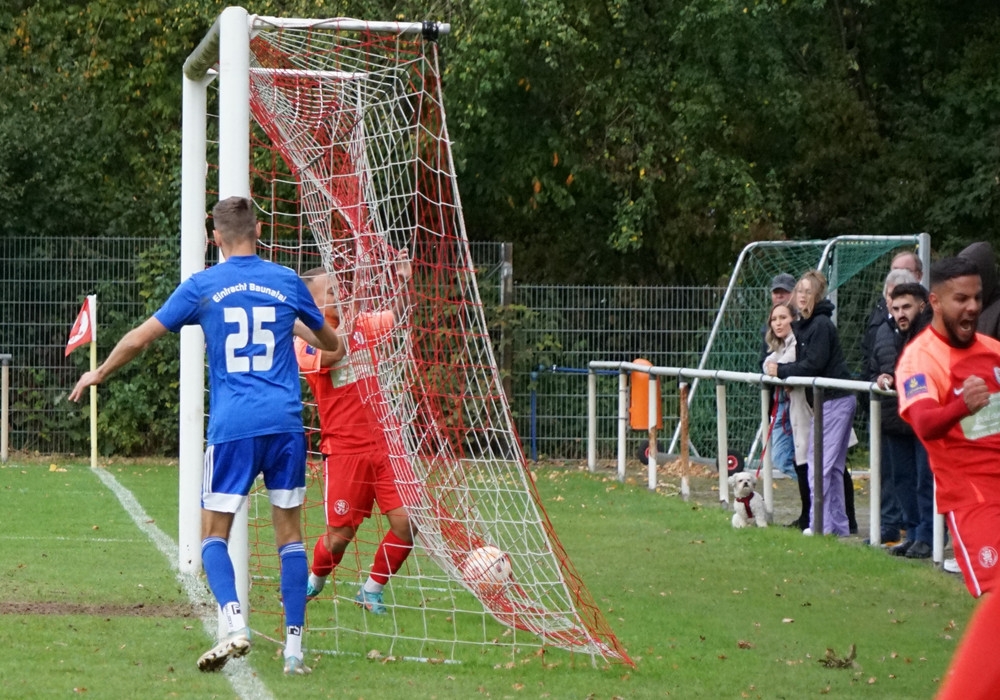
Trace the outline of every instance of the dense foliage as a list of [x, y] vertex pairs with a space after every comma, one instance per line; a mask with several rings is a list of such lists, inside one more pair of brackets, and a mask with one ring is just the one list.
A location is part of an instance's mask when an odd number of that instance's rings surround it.
[[[449, 21], [453, 31], [441, 39], [447, 109], [469, 237], [475, 240], [506, 240], [515, 243], [515, 277], [523, 282], [701, 284], [723, 280], [739, 252], [749, 241], [776, 238], [823, 238], [846, 233], [894, 234], [929, 230], [939, 252], [952, 252], [973, 240], [997, 241], [1000, 186], [1000, 4], [992, 0], [442, 0], [390, 2], [378, 0], [257, 0], [245, 4], [259, 14]], [[145, 235], [173, 242], [179, 229], [181, 64], [227, 3], [222, 0], [68, 0], [9, 0], [0, 22], [0, 235]], [[167, 388], [129, 416], [136, 426], [156, 424], [156, 411], [173, 412], [173, 389]], [[150, 309], [170, 290], [166, 275], [150, 277]], [[175, 371], [160, 353], [140, 373]], [[135, 405], [131, 397], [113, 395], [111, 406]]]
[[[537, 281], [699, 283], [719, 280], [744, 244], [763, 237], [820, 238], [838, 234], [930, 231], [939, 249], [951, 249], [972, 239], [994, 238], [1000, 201], [998, 125], [994, 115], [1000, 113], [1000, 6], [990, 0], [536, 0], [469, 0], [463, 3], [271, 1], [246, 3], [260, 14], [446, 20], [454, 30], [441, 41], [446, 68], [446, 95], [469, 233], [474, 239], [515, 241], [517, 278]], [[0, 232], [78, 234], [122, 233], [173, 236], [178, 229], [180, 65], [227, 2], [192, 0], [171, 5], [150, 0], [69, 2], [14, 0], [0, 24], [0, 197], [5, 213]]]

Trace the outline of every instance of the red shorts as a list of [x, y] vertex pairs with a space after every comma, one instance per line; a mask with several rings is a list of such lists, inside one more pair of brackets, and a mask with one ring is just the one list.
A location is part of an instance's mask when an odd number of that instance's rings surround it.
[[982, 594], [996, 590], [1000, 577], [1000, 515], [1000, 502], [986, 502], [947, 513], [948, 528], [952, 538], [955, 556], [963, 574], [967, 588], [974, 597], [979, 598]]
[[371, 516], [373, 503], [377, 504], [383, 514], [404, 506], [395, 484], [395, 477], [389, 458], [383, 449], [356, 454], [327, 456], [324, 461], [324, 474], [326, 517], [328, 527], [358, 527], [364, 519]]

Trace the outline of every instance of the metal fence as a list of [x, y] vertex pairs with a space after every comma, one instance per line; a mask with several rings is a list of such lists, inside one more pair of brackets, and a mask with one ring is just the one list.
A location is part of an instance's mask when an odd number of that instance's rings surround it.
[[160, 278], [177, 279], [178, 242], [133, 238], [55, 238], [5, 237], [0, 239], [0, 352], [11, 354], [10, 385], [10, 445], [13, 450], [48, 452], [86, 452], [89, 439], [88, 416], [65, 399], [80, 373], [88, 368], [87, 350], [81, 349], [69, 357], [63, 356], [69, 331], [87, 293], [99, 294], [99, 341], [106, 354], [108, 338], [117, 338], [147, 311], [143, 288], [151, 289]]
[[[480, 291], [501, 366], [509, 373], [515, 419], [526, 454], [543, 458], [583, 459], [586, 455], [586, 366], [592, 360], [629, 361], [642, 357], [657, 365], [694, 366], [703, 347], [724, 290], [720, 288], [598, 287], [519, 285], [504, 299], [504, 243], [471, 243], [471, 251], [477, 267]], [[63, 353], [69, 330], [87, 292], [99, 294], [99, 353], [102, 358], [126, 331], [158, 306], [178, 280], [179, 241], [136, 238], [49, 238], [11, 237], [0, 239], [0, 353], [12, 354], [11, 375], [10, 446], [19, 451], [86, 453], [89, 435], [86, 413], [64, 399], [88, 361], [83, 348], [67, 358]], [[608, 377], [599, 382], [599, 414], [605, 416], [598, 441], [598, 456], [610, 459], [615, 455], [616, 378]], [[664, 389], [665, 420], [674, 420], [677, 409], [676, 387]], [[102, 427], [135, 432], [139, 452], [145, 428], [140, 424]]]
[[[725, 289], [698, 287], [600, 287], [521, 285], [514, 288], [514, 304], [524, 309], [524, 320], [516, 331], [513, 375], [515, 420], [526, 452], [530, 457], [582, 459], [586, 456], [586, 374], [589, 361], [632, 361], [640, 357], [660, 366], [696, 366]], [[608, 459], [616, 452], [617, 376], [598, 377], [598, 457]], [[663, 388], [664, 422], [675, 424], [680, 405], [676, 382]], [[637, 433], [629, 436], [634, 448], [645, 436]]]

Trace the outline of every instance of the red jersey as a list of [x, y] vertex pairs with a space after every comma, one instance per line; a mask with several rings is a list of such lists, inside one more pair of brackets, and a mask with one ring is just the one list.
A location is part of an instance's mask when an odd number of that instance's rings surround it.
[[954, 348], [931, 327], [919, 334], [904, 348], [895, 372], [900, 416], [909, 422], [908, 414], [909, 408], [920, 401], [931, 400], [942, 406], [954, 401], [963, 401], [961, 394], [964, 381], [974, 375], [984, 379], [991, 394], [991, 404], [975, 414], [967, 416], [953, 426], [941, 439], [922, 441], [927, 450], [936, 482], [938, 509], [945, 513], [977, 503], [1000, 501], [1000, 341], [978, 333], [969, 348]]
[[356, 454], [377, 449], [387, 450], [381, 425], [371, 405], [380, 395], [372, 367], [361, 373], [357, 372], [357, 363], [372, 361], [365, 349], [379, 341], [381, 335], [392, 326], [394, 316], [391, 311], [376, 314], [366, 314], [358, 318], [354, 329], [348, 336], [348, 356], [335, 365], [325, 368], [321, 366], [321, 353], [300, 338], [295, 338], [296, 357], [300, 368], [309, 384], [318, 409], [320, 421], [320, 451], [325, 454]]

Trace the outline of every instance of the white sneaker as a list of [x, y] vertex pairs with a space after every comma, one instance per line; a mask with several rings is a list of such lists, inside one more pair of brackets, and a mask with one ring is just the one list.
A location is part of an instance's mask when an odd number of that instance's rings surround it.
[[812, 536], [813, 532], [811, 528], [805, 528], [801, 533], [805, 536]]
[[942, 564], [942, 567], [945, 572], [956, 574], [961, 573], [961, 570], [955, 558], [945, 558]]
[[229, 634], [199, 658], [197, 663], [200, 670], [204, 672], [212, 672], [220, 670], [224, 667], [230, 658], [237, 658], [246, 655], [250, 650], [251, 645], [249, 628], [244, 628]]
[[307, 675], [311, 673], [311, 668], [305, 665], [302, 658], [293, 656], [285, 658], [284, 671], [284, 675]]

